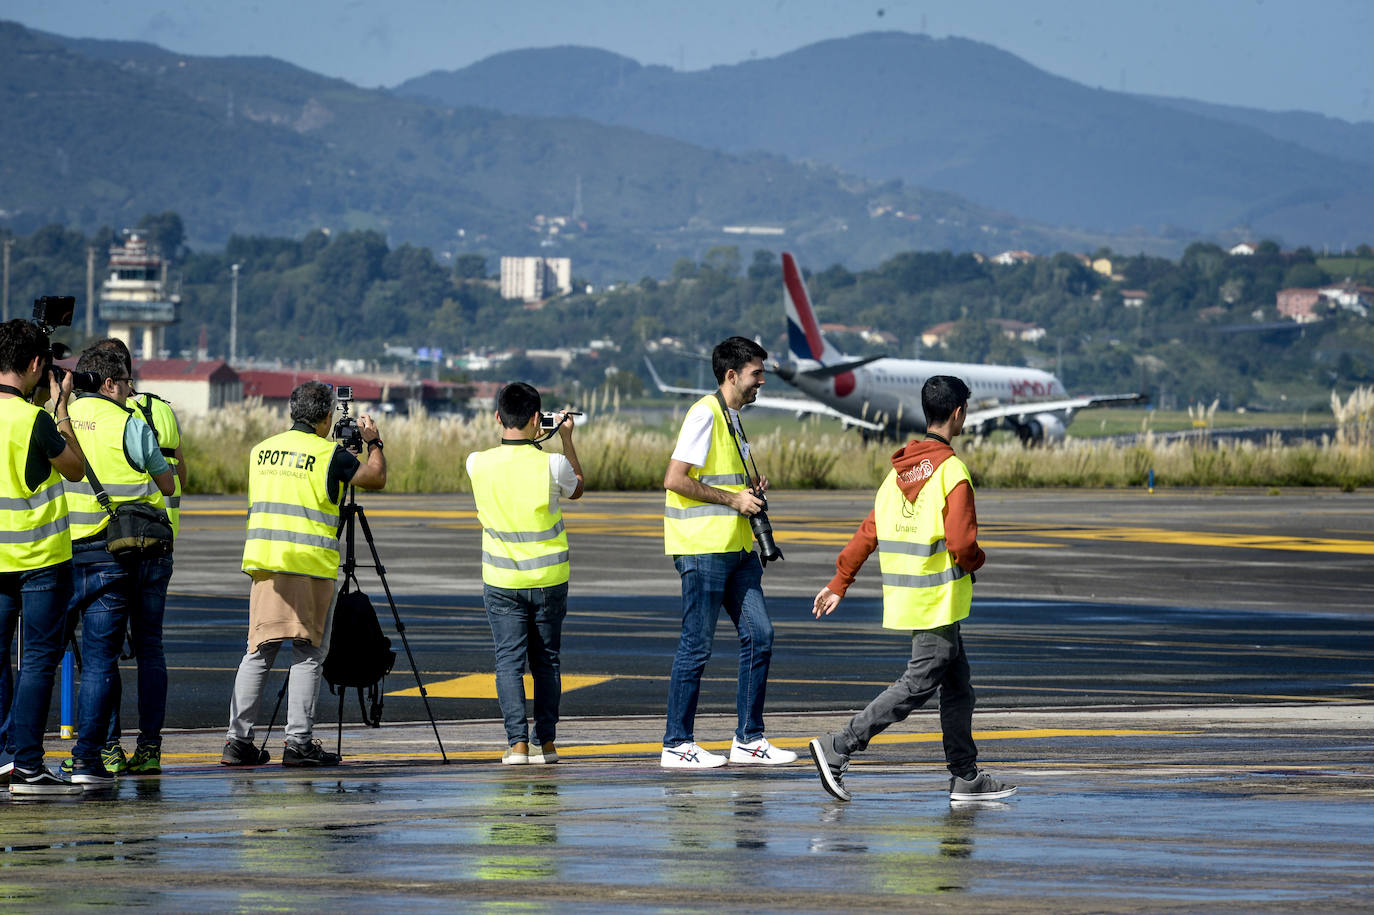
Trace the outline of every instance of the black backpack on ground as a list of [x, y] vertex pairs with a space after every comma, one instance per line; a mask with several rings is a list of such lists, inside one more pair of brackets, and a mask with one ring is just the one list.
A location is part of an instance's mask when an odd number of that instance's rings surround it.
[[345, 591], [339, 595], [335, 604], [330, 647], [323, 666], [324, 677], [329, 682], [331, 693], [340, 696], [340, 711], [342, 711], [342, 697], [349, 687], [357, 687], [363, 722], [370, 727], [379, 727], [383, 706], [382, 680], [392, 670], [396, 657], [389, 639], [382, 632], [375, 609], [367, 595], [360, 591]]

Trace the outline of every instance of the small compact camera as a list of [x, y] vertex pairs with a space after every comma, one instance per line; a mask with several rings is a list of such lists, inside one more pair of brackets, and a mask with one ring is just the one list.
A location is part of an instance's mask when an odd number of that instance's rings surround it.
[[353, 389], [351, 385], [338, 385], [335, 390], [337, 399], [341, 402], [347, 402], [352, 401], [354, 397], [353, 393]]
[[561, 423], [561, 418], [555, 412], [541, 412], [539, 428], [544, 431], [555, 430]]

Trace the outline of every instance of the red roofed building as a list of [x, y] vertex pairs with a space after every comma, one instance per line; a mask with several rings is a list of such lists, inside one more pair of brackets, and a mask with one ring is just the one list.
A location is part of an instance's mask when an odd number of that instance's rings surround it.
[[136, 388], [156, 395], [172, 404], [179, 417], [201, 415], [218, 408], [241, 401], [244, 396], [243, 384], [238, 373], [224, 361], [148, 360], [135, 363]]
[[393, 412], [406, 413], [416, 405], [437, 413], [453, 412], [463, 401], [466, 385], [429, 380], [379, 380], [371, 377], [305, 370], [246, 370], [241, 372], [244, 397], [260, 397], [266, 406], [287, 410], [291, 391], [301, 383], [314, 380], [333, 385], [336, 389], [341, 385], [352, 385], [356, 411]]

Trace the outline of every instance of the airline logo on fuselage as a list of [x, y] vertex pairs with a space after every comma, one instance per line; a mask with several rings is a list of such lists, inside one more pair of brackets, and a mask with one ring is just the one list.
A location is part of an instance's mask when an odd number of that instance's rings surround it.
[[1012, 380], [1010, 384], [1013, 397], [1042, 397], [1056, 394], [1053, 384], [1038, 380]]

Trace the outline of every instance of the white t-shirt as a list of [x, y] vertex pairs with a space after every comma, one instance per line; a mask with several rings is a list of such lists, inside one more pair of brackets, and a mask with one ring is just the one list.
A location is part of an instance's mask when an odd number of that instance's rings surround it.
[[[698, 403], [691, 408], [684, 420], [671, 459], [680, 461], [699, 468], [704, 467], [709, 454], [712, 440], [713, 412], [708, 404]], [[738, 411], [727, 408], [727, 415], [736, 432], [746, 464], [750, 454], [749, 443], [743, 441]]]
[[[576, 491], [578, 483], [575, 472], [565, 455], [553, 451], [549, 456], [549, 498], [548, 509], [552, 512], [558, 511], [560, 506], [559, 499], [571, 495]], [[467, 474], [471, 477], [473, 456], [478, 452], [473, 452], [468, 455], [466, 463]], [[500, 447], [534, 447], [532, 446], [504, 446]]]

